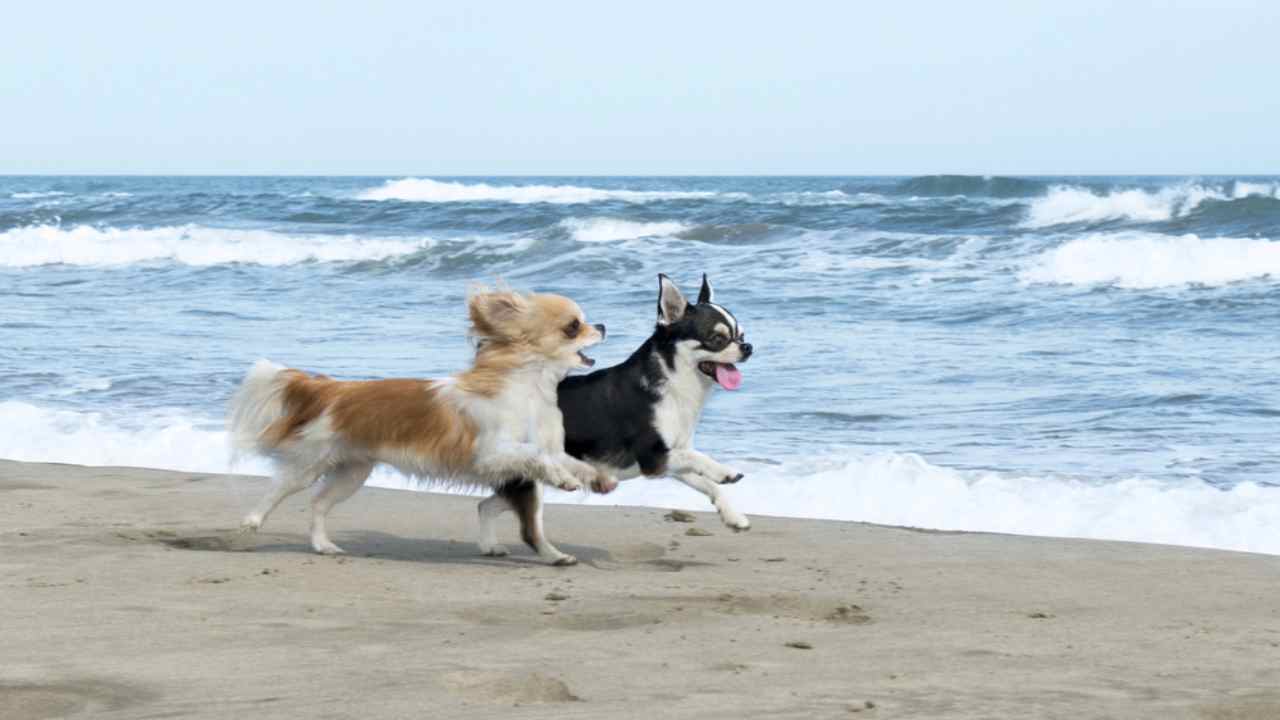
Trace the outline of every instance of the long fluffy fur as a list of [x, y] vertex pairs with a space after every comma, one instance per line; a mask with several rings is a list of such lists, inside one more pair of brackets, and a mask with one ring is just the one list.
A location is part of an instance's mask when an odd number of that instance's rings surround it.
[[228, 416], [234, 461], [246, 453], [269, 454], [271, 448], [262, 444], [262, 438], [267, 428], [284, 416], [285, 412], [283, 401], [284, 379], [282, 373], [286, 367], [265, 359], [260, 359], [250, 368], [230, 402]]
[[[570, 490], [598, 481], [599, 471], [563, 453], [563, 421], [556, 403], [555, 386], [571, 368], [581, 364], [579, 350], [602, 340], [602, 329], [586, 325], [576, 304], [556, 295], [524, 295], [506, 290], [474, 293], [468, 303], [472, 334], [478, 339], [476, 358], [468, 370], [443, 380], [396, 379], [367, 381], [340, 381], [260, 360], [250, 369], [229, 407], [229, 423], [235, 452], [265, 455], [276, 461], [275, 487], [242, 522], [243, 529], [256, 531], [282, 499], [322, 479], [313, 503], [312, 544], [318, 552], [342, 552], [327, 537], [323, 520], [330, 509], [360, 488], [375, 464], [386, 463], [411, 476], [456, 484], [497, 487], [515, 474]], [[548, 544], [542, 554], [552, 561], [572, 560]]]

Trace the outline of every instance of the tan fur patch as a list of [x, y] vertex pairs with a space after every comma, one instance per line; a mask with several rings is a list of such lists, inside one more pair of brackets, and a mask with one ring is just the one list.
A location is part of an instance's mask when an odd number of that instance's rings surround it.
[[511, 290], [473, 292], [468, 301], [468, 310], [472, 325], [471, 332], [477, 339], [477, 353], [473, 367], [458, 376], [458, 385], [462, 391], [493, 398], [502, 391], [511, 371], [536, 361], [573, 355], [575, 343], [582, 341], [599, 341], [599, 332], [586, 323], [579, 305], [569, 299], [555, 294], [522, 294]]
[[311, 377], [299, 371], [289, 369], [290, 378], [286, 384], [284, 398], [288, 415], [267, 430], [266, 437], [273, 444], [279, 444], [328, 411], [335, 432], [348, 444], [376, 454], [380, 451], [397, 451], [430, 459], [446, 472], [462, 472], [472, 464], [477, 433], [474, 422], [441, 396], [439, 386], [429, 381], [410, 379], [398, 379], [367, 381], [336, 381], [322, 377]]
[[521, 347], [509, 345], [484, 345], [478, 349], [475, 361], [471, 368], [457, 376], [457, 386], [464, 392], [491, 398], [501, 393], [512, 371], [529, 362], [528, 352]]
[[468, 298], [468, 314], [472, 327], [472, 334], [484, 341], [509, 342], [521, 339], [530, 307], [529, 299], [526, 295], [510, 290], [473, 292]]
[[263, 440], [267, 445], [275, 447], [299, 433], [302, 428], [319, 417], [332, 402], [338, 383], [323, 375], [312, 376], [296, 369], [289, 369], [282, 372], [287, 378], [283, 392], [283, 402], [286, 414], [267, 427], [263, 434]]
[[[532, 305], [537, 309], [529, 323], [529, 338], [541, 353], [550, 356], [561, 350], [566, 343], [596, 332], [586, 322], [582, 311], [575, 302], [562, 296], [551, 294], [537, 294], [530, 297]], [[575, 320], [579, 323], [576, 333], [568, 334], [568, 329]]]
[[575, 302], [562, 296], [551, 294], [523, 294], [508, 290], [475, 292], [468, 298], [468, 313], [472, 324], [471, 333], [480, 340], [481, 347], [489, 344], [537, 346], [544, 350], [546, 345], [562, 345], [565, 341], [573, 339], [576, 335], [565, 336], [565, 330], [574, 319], [585, 325], [582, 311]]

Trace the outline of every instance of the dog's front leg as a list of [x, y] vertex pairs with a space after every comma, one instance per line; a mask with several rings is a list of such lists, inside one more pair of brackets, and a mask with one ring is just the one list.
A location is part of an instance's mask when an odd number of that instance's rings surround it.
[[727, 497], [716, 483], [712, 482], [700, 473], [686, 472], [674, 472], [674, 477], [694, 489], [704, 494], [709, 498], [719, 514], [723, 523], [735, 531], [744, 531], [750, 529], [750, 522], [748, 518], [735, 510], [730, 504]]
[[566, 454], [561, 454], [560, 461], [569, 466], [574, 475], [583, 481], [594, 493], [607, 494], [617, 488], [619, 480], [615, 476], [599, 466], [588, 463]]
[[544, 452], [532, 444], [508, 445], [499, 451], [490, 451], [476, 463], [477, 469], [495, 485], [501, 484], [514, 476], [521, 476], [571, 492], [580, 490], [596, 476], [593, 469], [589, 474]]
[[711, 482], [717, 484], [734, 484], [743, 478], [744, 474], [717, 462], [706, 455], [691, 448], [677, 448], [670, 451], [668, 455], [668, 467], [672, 473], [691, 472], [702, 475]]
[[737, 532], [750, 529], [750, 521], [731, 506], [725, 493], [721, 490], [720, 485], [735, 482], [742, 478], [742, 474], [720, 464], [700, 452], [690, 449], [677, 449], [670, 452], [668, 458], [668, 471], [682, 482], [707, 496], [716, 508], [724, 524]]
[[566, 453], [559, 453], [554, 461], [561, 464], [585, 486], [589, 487], [594, 491], [604, 494], [612, 491], [617, 485], [617, 480], [610, 475], [591, 464], [578, 459]]

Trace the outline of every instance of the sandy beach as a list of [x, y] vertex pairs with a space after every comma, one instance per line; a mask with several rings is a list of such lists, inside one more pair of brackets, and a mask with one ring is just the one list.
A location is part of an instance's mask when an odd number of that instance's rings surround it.
[[256, 537], [233, 532], [242, 508], [262, 490], [263, 478], [0, 461], [0, 718], [350, 718], [477, 717], [1280, 718], [1280, 559], [1268, 556], [1150, 545], [927, 531], [860, 524], [755, 517], [750, 533], [732, 534], [707, 513], [681, 523], [660, 509], [549, 506], [550, 536], [584, 562], [573, 568], [545, 567], [516, 542], [514, 522], [507, 524], [511, 558], [480, 558], [472, 544], [475, 499], [367, 488], [333, 514], [331, 528], [348, 557], [319, 557], [305, 544], [306, 502], [294, 497]]

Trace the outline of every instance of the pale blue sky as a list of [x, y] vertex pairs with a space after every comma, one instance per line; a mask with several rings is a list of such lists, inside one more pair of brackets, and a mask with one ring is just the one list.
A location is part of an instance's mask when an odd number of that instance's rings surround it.
[[691, 2], [295, 3], [257, 2], [13, 3], [6, 5], [0, 55], [0, 173], [563, 174], [1280, 173], [1280, 2], [1055, 2], [697, 3]]

